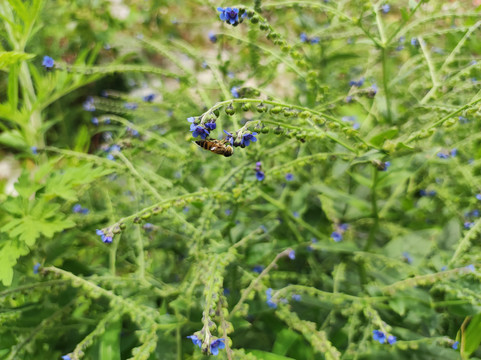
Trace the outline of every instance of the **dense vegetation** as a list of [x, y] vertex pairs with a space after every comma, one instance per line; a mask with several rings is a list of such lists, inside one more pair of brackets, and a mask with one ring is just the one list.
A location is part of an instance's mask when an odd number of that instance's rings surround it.
[[0, 0], [0, 359], [198, 359], [213, 356], [224, 359], [481, 359], [481, 246], [481, 124], [480, 11], [476, 1], [412, 0], [379, 1], [365, 0], [249, 1], [241, 4], [207, 1], [78, 0]]

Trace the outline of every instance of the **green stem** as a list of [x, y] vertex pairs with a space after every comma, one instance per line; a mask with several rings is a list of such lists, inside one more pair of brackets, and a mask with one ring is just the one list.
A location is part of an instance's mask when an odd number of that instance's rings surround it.
[[371, 203], [372, 215], [371, 215], [374, 219], [374, 223], [370, 230], [368, 240], [365, 247], [364, 246], [364, 251], [369, 251], [373, 244], [379, 225], [379, 218], [377, 202], [377, 197], [376, 190], [378, 179], [378, 172], [379, 170], [375, 167], [373, 167], [373, 177], [371, 189]]

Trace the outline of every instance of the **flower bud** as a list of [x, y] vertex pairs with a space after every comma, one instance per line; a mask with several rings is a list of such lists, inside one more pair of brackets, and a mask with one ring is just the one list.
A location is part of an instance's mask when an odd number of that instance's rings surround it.
[[264, 126], [261, 130], [262, 133], [264, 134], [268, 134], [270, 130], [270, 128], [266, 126]]
[[282, 110], [283, 109], [279, 106], [274, 106], [276, 107], [272, 107], [270, 110], [270, 113], [273, 114], [279, 114]]
[[243, 111], [249, 111], [250, 109], [250, 105], [249, 103], [245, 103], [241, 105], [243, 106], [241, 107]]
[[230, 116], [234, 115], [236, 112], [235, 108], [234, 108], [231, 103], [225, 110], [226, 114], [228, 114]]
[[258, 113], [262, 113], [267, 111], [267, 107], [262, 103], [260, 103], [257, 107], [257, 111]]

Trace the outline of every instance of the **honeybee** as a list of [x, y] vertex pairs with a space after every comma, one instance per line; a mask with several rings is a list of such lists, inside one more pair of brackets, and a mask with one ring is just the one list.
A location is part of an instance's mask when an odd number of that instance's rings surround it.
[[226, 140], [205, 139], [207, 140], [199, 140], [195, 141], [196, 144], [202, 148], [210, 151], [216, 154], [222, 155], [226, 157], [228, 157], [232, 156], [233, 152], [233, 148], [230, 143]]

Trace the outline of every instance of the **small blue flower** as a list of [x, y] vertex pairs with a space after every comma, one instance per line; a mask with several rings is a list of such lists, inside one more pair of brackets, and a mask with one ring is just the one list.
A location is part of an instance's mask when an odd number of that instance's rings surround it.
[[356, 81], [357, 80], [351, 80], [349, 83], [350, 87], [351, 86], [361, 87], [364, 83], [365, 80], [363, 76], [362, 78]]
[[235, 86], [233, 86], [230, 91], [231, 91], [232, 96], [235, 98], [239, 98], [240, 96], [239, 91], [238, 93], [239, 87]]
[[54, 67], [55, 62], [54, 59], [48, 56], [44, 56], [42, 63], [42, 67], [43, 66], [48, 70]]
[[215, 356], [217, 356], [219, 353], [219, 349], [224, 349], [225, 347], [224, 339], [217, 339], [213, 341], [212, 341], [210, 345], [210, 352]]
[[440, 152], [436, 155], [441, 159], [448, 159], [449, 157], [449, 155], [445, 153], [441, 152]]
[[300, 214], [298, 213], [300, 212], [294, 211], [293, 214], [294, 217], [299, 218]]
[[256, 177], [258, 181], [263, 181], [265, 179], [265, 175], [263, 171], [258, 170], [257, 172], [256, 170]]
[[97, 235], [102, 237], [101, 238], [102, 242], [107, 243], [112, 243], [113, 239], [114, 238], [110, 235], [106, 235], [102, 230], [97, 229], [96, 232]]
[[353, 99], [353, 97], [352, 96], [348, 96], [345, 98], [345, 102], [347, 103], [351, 103]]
[[32, 146], [31, 149], [32, 154], [37, 155], [38, 153], [37, 147], [36, 146]]
[[242, 135], [241, 144], [242, 145], [247, 146], [245, 147], [249, 146], [250, 142], [256, 142], [258, 138], [254, 137], [258, 134], [255, 132], [251, 133], [247, 133]]
[[142, 97], [144, 98], [142, 98], [144, 102], [152, 102], [154, 100], [155, 96], [155, 94], [150, 94], [148, 95]]
[[63, 357], [62, 355], [62, 360], [71, 360], [71, 357], [68, 355], [64, 355]]
[[411, 38], [410, 42], [412, 46], [418, 46], [419, 44], [418, 40], [416, 40], [418, 39], [414, 37], [412, 38]]
[[214, 122], [207, 122], [209, 123], [205, 123], [204, 126], [210, 131], [215, 130], [216, 128], [216, 123]]
[[389, 4], [385, 4], [380, 8], [382, 8], [382, 12], [386, 14], [389, 13], [390, 9], [390, 5]]
[[464, 228], [466, 229], [470, 229], [474, 226], [474, 222], [470, 222], [466, 221], [468, 222], [464, 222]]
[[331, 238], [336, 242], [340, 242], [342, 239], [342, 234], [339, 232], [335, 231], [331, 234]]
[[466, 269], [470, 271], [470, 272], [474, 272], [475, 270], [475, 268], [473, 264], [469, 264], [471, 265], [466, 266]]
[[209, 39], [212, 43], [216, 43], [217, 39], [217, 37], [213, 32], [209, 32], [208, 37]]
[[304, 32], [300, 34], [300, 41], [304, 43], [308, 42], [309, 39], [308, 38], [306, 34], [306, 32], [305, 34]]
[[288, 257], [292, 260], [296, 259], [295, 258], [295, 251], [293, 250], [291, 250], [288, 255]]
[[403, 255], [402, 253], [404, 259], [408, 264], [412, 264], [413, 260], [409, 253], [406, 250], [404, 253], [403, 251]]
[[186, 337], [189, 338], [192, 340], [193, 344], [198, 346], [200, 349], [202, 345], [202, 341], [195, 335], [191, 335]]
[[202, 140], [203, 139], [207, 139], [205, 138], [210, 134], [208, 130], [203, 127], [199, 125], [192, 124], [190, 130], [191, 132], [192, 130], [192, 135], [193, 137], [197, 137], [200, 136]]
[[373, 330], [373, 340], [375, 341], [379, 341], [379, 343], [384, 344], [386, 341], [386, 336], [382, 331], [378, 330]]
[[83, 104], [84, 111], [85, 110], [91, 112], [95, 111], [96, 109], [94, 105], [94, 98], [90, 96], [89, 96]]
[[33, 272], [34, 274], [38, 274], [39, 273], [39, 269], [41, 266], [41, 264], [37, 262], [33, 267]]
[[234, 142], [234, 140], [233, 135], [225, 130], [223, 130], [226, 135], [227, 135], [225, 140], [229, 142], [232, 146]]
[[352, 126], [354, 130], [358, 130], [360, 127], [361, 126], [360, 123], [356, 122], [354, 122]]
[[265, 268], [261, 265], [257, 265], [253, 267], [252, 270], [254, 272], [260, 274], [264, 269]]
[[342, 231], [344, 232], [345, 230], [346, 232], [349, 227], [349, 225], [345, 223], [340, 224], [338, 227], [340, 228], [338, 229]]
[[96, 126], [97, 126], [99, 125], [99, 121], [97, 117], [93, 117], [91, 120], [92, 124]]
[[455, 157], [457, 154], [457, 149], [455, 148], [453, 148], [450, 152], [451, 157]]
[[387, 171], [388, 169], [391, 165], [392, 164], [388, 161], [386, 161], [385, 163], [384, 161], [384, 166], [382, 170], [383, 171]]
[[136, 110], [138, 107], [139, 106], [135, 103], [125, 103], [124, 106], [126, 109], [131, 110]]
[[475, 217], [479, 217], [479, 210], [476, 209], [471, 212], [471, 216]]
[[275, 309], [276, 307], [277, 309], [277, 305], [276, 303], [272, 301], [272, 288], [268, 288], [266, 291], [267, 302], [266, 300], [266, 302], [268, 306]]
[[142, 227], [145, 231], [150, 232], [154, 229], [154, 225], [151, 223], [145, 223]]
[[226, 216], [230, 216], [232, 214], [232, 210], [228, 209], [227, 208], [224, 212]]
[[481, 194], [476, 194], [476, 199], [480, 201], [481, 201]]
[[232, 8], [228, 7], [226, 8], [218, 7], [217, 9], [220, 13], [220, 19], [229, 23], [232, 25], [237, 24], [239, 21], [239, 10], [236, 8]]
[[452, 348], [456, 350], [458, 349], [459, 341], [457, 341], [452, 344]]
[[293, 294], [292, 297], [292, 299], [296, 301], [300, 301], [301, 299], [301, 295], [297, 294]]
[[311, 39], [310, 42], [312, 44], [318, 44], [320, 43], [320, 39], [319, 37], [315, 37]]
[[81, 208], [83, 207], [79, 204], [77, 204], [73, 206], [72, 210], [74, 213], [87, 214], [89, 213], [89, 209], [85, 208]]
[[292, 181], [294, 179], [294, 175], [291, 173], [287, 173], [285, 176], [286, 181]]
[[395, 336], [391, 335], [389, 335], [387, 339], [388, 343], [391, 345], [395, 344], [397, 342], [397, 338]]

